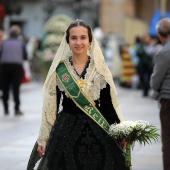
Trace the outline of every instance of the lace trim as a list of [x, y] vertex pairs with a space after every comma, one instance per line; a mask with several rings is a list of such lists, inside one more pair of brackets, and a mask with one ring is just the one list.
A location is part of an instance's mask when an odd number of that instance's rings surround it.
[[[55, 120], [57, 119], [56, 114], [57, 108], [56, 104], [57, 102], [57, 98], [55, 93], [52, 86], [52, 90], [48, 89], [50, 88], [51, 81], [55, 80], [54, 87], [55, 89], [56, 87], [56, 74], [55, 70], [58, 65], [60, 61], [64, 60], [69, 57], [70, 51], [69, 45], [66, 41], [66, 34], [65, 34], [58, 49], [54, 59], [50, 68], [43, 87], [43, 102], [42, 123], [42, 128], [40, 129], [40, 133], [39, 137], [37, 141], [43, 145], [44, 147], [49, 137], [49, 134], [51, 129], [54, 124]], [[92, 39], [91, 46], [91, 51], [88, 55], [94, 60], [95, 69], [93, 71], [91, 75], [94, 73], [103, 75], [104, 77], [100, 76], [100, 81], [99, 82], [99, 78], [98, 78], [96, 83], [95, 78], [96, 77], [98, 76], [93, 76], [92, 75], [93, 79], [90, 80], [87, 76], [85, 80], [89, 80], [88, 82], [95, 84], [96, 87], [101, 87], [98, 89], [93, 88], [95, 87], [90, 87], [91, 91], [94, 90], [91, 94], [89, 91], [85, 93], [89, 96], [94, 100], [98, 99], [100, 95], [99, 91], [101, 91], [99, 89], [106, 87], [106, 81], [110, 86], [110, 93], [113, 105], [120, 120], [122, 121], [123, 117], [121, 113], [120, 107], [116, 90], [111, 73], [106, 64], [104, 60], [104, 57], [100, 48], [97, 41], [92, 33], [93, 41]], [[60, 89], [62, 89], [61, 87], [60, 85]]]
[[[86, 71], [85, 78], [86, 82], [87, 82], [84, 86], [83, 91], [89, 98], [90, 100], [94, 101], [99, 99], [100, 95], [100, 91], [104, 88], [106, 88], [106, 85], [107, 83], [104, 77], [96, 71], [95, 65], [93, 60], [91, 59], [90, 58], [90, 62], [88, 67]], [[69, 60], [70, 59], [66, 59], [65, 62], [67, 66], [72, 73], [72, 74], [77, 82], [80, 78], [77, 74], [74, 68], [71, 64]], [[69, 98], [69, 96], [63, 87], [57, 77], [57, 84], [60, 91], [64, 92], [67, 97]]]

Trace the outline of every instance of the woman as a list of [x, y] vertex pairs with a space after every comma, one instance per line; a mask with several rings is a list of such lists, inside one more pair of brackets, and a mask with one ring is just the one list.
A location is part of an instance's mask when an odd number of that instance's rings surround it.
[[27, 170], [32, 170], [40, 157], [42, 158], [38, 166], [38, 170], [116, 170], [126, 170], [123, 153], [121, 149], [107, 133], [109, 125], [116, 122], [119, 123], [122, 118], [117, 98], [117, 96], [111, 73], [106, 66], [102, 53], [95, 39], [92, 34], [90, 26], [83, 21], [79, 19], [70, 24], [62, 41], [50, 69], [45, 82], [43, 91], [44, 95], [44, 100], [42, 122], [39, 137], [31, 155], [28, 165]]

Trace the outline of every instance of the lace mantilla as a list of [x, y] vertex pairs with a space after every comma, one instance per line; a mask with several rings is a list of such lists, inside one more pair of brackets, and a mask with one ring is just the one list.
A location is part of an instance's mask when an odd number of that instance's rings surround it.
[[[86, 95], [92, 101], [98, 100], [100, 96], [100, 91], [104, 88], [106, 88], [107, 81], [106, 83], [104, 76], [98, 73], [95, 67], [94, 61], [91, 59], [90, 58], [90, 62], [88, 67], [86, 71], [85, 78], [86, 83], [82, 89], [83, 91]], [[71, 64], [68, 58], [65, 61], [66, 64], [69, 69], [74, 77], [76, 81], [80, 80], [80, 78], [77, 74], [74, 68]], [[60, 90], [60, 91], [64, 91], [66, 96], [69, 97], [69, 96], [63, 87], [57, 77], [57, 84]]]
[[[66, 34], [65, 34], [58, 49], [47, 76], [43, 87], [43, 100], [42, 117], [42, 121], [39, 136], [37, 140], [37, 141], [39, 145], [46, 146], [49, 136], [50, 133], [55, 121], [56, 121], [57, 117], [56, 110], [57, 112], [57, 105], [56, 107], [57, 99], [56, 89], [57, 83], [56, 78], [56, 74], [55, 70], [58, 65], [62, 60], [66, 60], [66, 64], [68, 61], [67, 59], [70, 54], [70, 50], [69, 45], [66, 41]], [[106, 64], [104, 60], [104, 57], [95, 37], [92, 35], [91, 49], [89, 56], [90, 54], [91, 60], [85, 76], [85, 80], [87, 80], [87, 84], [83, 88], [86, 95], [93, 101], [98, 99], [100, 95], [100, 89], [106, 87], [106, 81], [110, 86], [110, 92], [112, 103], [119, 118], [122, 122], [123, 118], [121, 112], [117, 94], [112, 75]], [[74, 76], [78, 78], [74, 71], [74, 69], [68, 64]], [[62, 90], [61, 85], [60, 88]]]

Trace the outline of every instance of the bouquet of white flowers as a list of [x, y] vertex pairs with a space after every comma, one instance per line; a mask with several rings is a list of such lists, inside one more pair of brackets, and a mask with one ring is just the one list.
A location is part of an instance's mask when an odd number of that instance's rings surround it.
[[126, 140], [125, 161], [127, 167], [132, 168], [131, 161], [131, 149], [133, 145], [132, 144], [136, 141], [140, 143], [141, 144], [151, 143], [151, 140], [157, 141], [159, 136], [160, 136], [157, 132], [157, 128], [153, 125], [146, 121], [139, 120], [137, 121], [122, 121], [121, 123], [117, 124], [116, 123], [111, 125], [109, 130], [109, 134], [115, 139], [119, 140], [124, 139]]

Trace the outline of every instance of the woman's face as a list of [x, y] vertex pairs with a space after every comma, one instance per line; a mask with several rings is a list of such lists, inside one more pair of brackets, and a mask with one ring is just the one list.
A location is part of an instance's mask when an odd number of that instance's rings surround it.
[[69, 31], [69, 44], [70, 48], [72, 51], [73, 55], [87, 55], [87, 52], [88, 48], [90, 45], [88, 34], [88, 32], [87, 28], [86, 28], [82, 26], [78, 26], [71, 28]]

